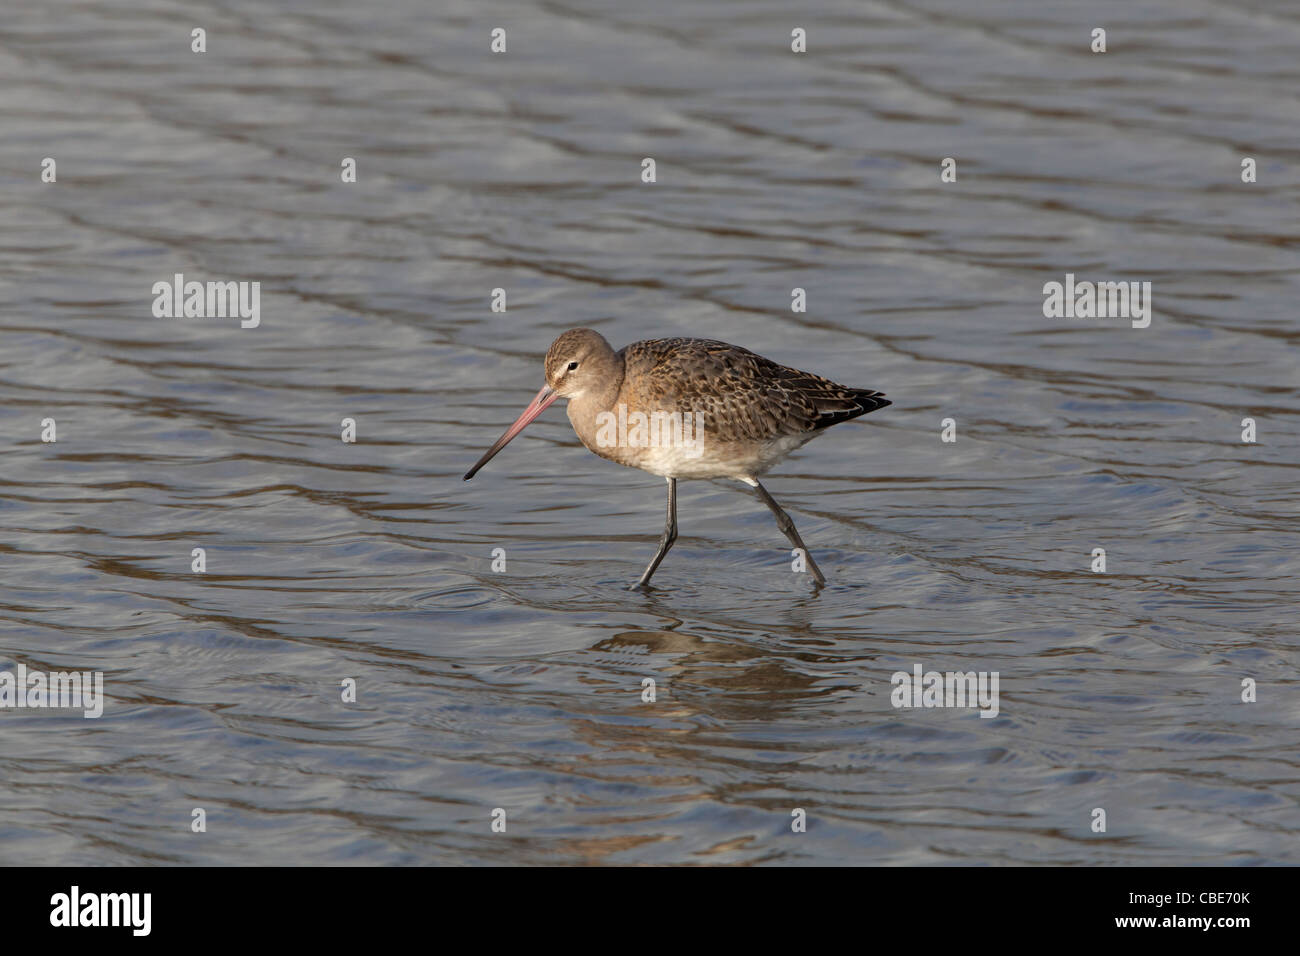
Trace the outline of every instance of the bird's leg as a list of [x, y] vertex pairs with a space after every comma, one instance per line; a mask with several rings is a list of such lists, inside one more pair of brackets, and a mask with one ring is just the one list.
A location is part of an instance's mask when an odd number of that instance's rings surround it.
[[808, 566], [819, 585], [824, 585], [826, 581], [815, 561], [801, 539], [793, 522], [788, 515], [756, 479], [743, 479], [755, 489], [762, 500], [773, 513], [778, 527], [792, 544], [800, 551], [806, 560]]
[[639, 588], [647, 585], [656, 570], [677, 538], [676, 501], [676, 478], [668, 477], [667, 512], [665, 528], [660, 540], [658, 551], [635, 586]]

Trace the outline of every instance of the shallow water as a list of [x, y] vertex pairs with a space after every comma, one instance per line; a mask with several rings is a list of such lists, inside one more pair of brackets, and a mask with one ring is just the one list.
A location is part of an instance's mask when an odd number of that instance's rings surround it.
[[[6, 11], [0, 27], [0, 465], [0, 669], [104, 671], [104, 716], [0, 709], [0, 863], [852, 863], [1256, 864], [1300, 862], [1296, 593], [1300, 534], [1296, 199], [1300, 14], [1287, 2], [1046, 3], [835, 0], [793, 17], [781, 3], [279, 3], [48, 3]], [[589, 455], [556, 406], [467, 485], [459, 478], [541, 385], [541, 354], [559, 331], [588, 324], [615, 344], [683, 333], [733, 341], [787, 364], [888, 393], [893, 406], [830, 431], [767, 478], [831, 581], [821, 592], [790, 570], [784, 541], [758, 500], [725, 482], [680, 485], [680, 538], [646, 594], [626, 590], [652, 555], [662, 522], [663, 481]], [[1044, 317], [1043, 284], [1065, 278], [1152, 282], [1152, 323]], [[261, 281], [261, 322], [152, 316], [153, 283], [186, 278]], [[999, 673], [999, 713], [892, 707], [890, 675], [922, 669]], [[789, 52], [792, 27], [808, 28], [809, 53]], [[507, 28], [507, 54], [487, 52], [492, 27]], [[1108, 53], [1088, 52], [1092, 27], [1108, 29]], [[189, 52], [193, 26], [207, 29], [208, 52]], [[957, 159], [957, 183], [938, 181], [943, 157]], [[357, 159], [358, 183], [339, 182], [345, 156]], [[1241, 183], [1242, 157], [1257, 159], [1258, 182]], [[57, 183], [39, 181], [44, 156], [57, 159]], [[808, 312], [791, 313], [792, 288], [807, 289]], [[657, 159], [657, 183], [639, 182], [645, 156]], [[807, 811], [807, 833], [791, 833], [791, 809]], [[338, 440], [345, 417], [357, 421], [357, 443]], [[508, 312], [489, 309], [495, 287], [507, 289]]]

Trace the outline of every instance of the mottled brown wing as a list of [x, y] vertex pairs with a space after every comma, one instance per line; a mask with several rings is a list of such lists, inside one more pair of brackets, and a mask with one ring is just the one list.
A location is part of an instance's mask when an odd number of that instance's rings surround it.
[[635, 342], [621, 351], [626, 363], [626, 380], [639, 383], [633, 403], [648, 411], [657, 409], [702, 414], [706, 433], [721, 441], [766, 440], [818, 430], [891, 404], [880, 392], [843, 386], [819, 376], [777, 364], [746, 349], [718, 341], [685, 337]]

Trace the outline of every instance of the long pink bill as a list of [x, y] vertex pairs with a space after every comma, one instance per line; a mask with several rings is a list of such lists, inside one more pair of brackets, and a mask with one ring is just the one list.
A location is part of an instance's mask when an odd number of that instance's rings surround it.
[[549, 386], [543, 386], [530, 404], [517, 419], [464, 476], [464, 480], [469, 480], [508, 443], [555, 401], [558, 396]]

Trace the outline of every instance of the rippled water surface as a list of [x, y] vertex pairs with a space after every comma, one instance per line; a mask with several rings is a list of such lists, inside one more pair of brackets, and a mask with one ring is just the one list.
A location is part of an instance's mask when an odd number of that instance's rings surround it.
[[[1296, 583], [1300, 575], [1297, 171], [1300, 167], [1300, 9], [1283, 0], [1048, 3], [946, 0], [828, 0], [799, 9], [772, 2], [109, 2], [9, 4], [0, 21], [0, 669], [103, 671], [105, 714], [0, 710], [0, 861], [70, 863], [363, 863], [1084, 864], [1300, 862]], [[890, 397], [893, 406], [832, 430], [768, 476], [831, 581], [821, 592], [796, 573], [768, 511], [738, 484], [683, 482], [679, 540], [646, 593], [630, 591], [662, 529], [663, 481], [588, 454], [557, 405], [468, 484], [460, 477], [541, 385], [541, 355], [559, 331], [586, 324], [616, 344], [675, 334], [717, 338]], [[261, 282], [261, 322], [153, 317], [151, 286], [173, 277]], [[1153, 322], [1044, 317], [1043, 284], [1065, 278], [1152, 282]], [[891, 707], [891, 673], [913, 669], [999, 672], [1000, 713]], [[808, 53], [790, 52], [792, 28], [808, 30]], [[1089, 52], [1093, 27], [1106, 28], [1108, 53]], [[507, 53], [489, 52], [492, 28], [506, 28]], [[207, 30], [207, 53], [190, 52], [192, 28]], [[358, 182], [340, 182], [343, 157], [357, 160]], [[356, 419], [357, 443], [339, 440], [342, 418]], [[957, 160], [957, 182], [939, 182], [944, 157]], [[807, 833], [791, 833], [791, 809], [807, 811]], [[657, 183], [640, 182], [643, 158], [656, 159]]]

